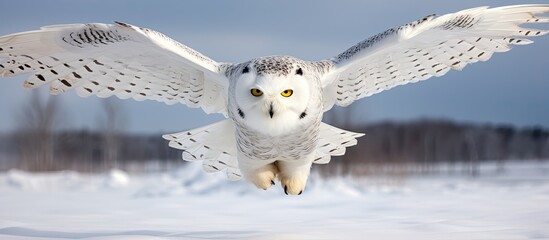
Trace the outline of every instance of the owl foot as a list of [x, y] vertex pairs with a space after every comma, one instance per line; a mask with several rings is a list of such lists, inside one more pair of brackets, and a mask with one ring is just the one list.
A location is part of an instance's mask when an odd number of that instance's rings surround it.
[[301, 195], [305, 188], [310, 171], [311, 165], [313, 163], [308, 161], [304, 162], [293, 162], [277, 161], [276, 163], [280, 171], [278, 177], [284, 190], [285, 194], [290, 195]]
[[258, 188], [266, 190], [275, 184], [274, 180], [275, 180], [277, 176], [279, 171], [276, 165], [272, 164], [268, 164], [268, 165], [262, 167], [258, 169], [253, 170], [247, 174], [247, 179], [254, 184]]

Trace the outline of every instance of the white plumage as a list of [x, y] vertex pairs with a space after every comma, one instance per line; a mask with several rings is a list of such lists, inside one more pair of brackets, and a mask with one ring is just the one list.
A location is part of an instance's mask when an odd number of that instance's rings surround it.
[[549, 12], [549, 5], [519, 5], [495, 8], [479, 7], [437, 17], [429, 16], [397, 28], [390, 29], [363, 41], [334, 57], [323, 61], [304, 61], [290, 56], [276, 56], [256, 58], [246, 62], [233, 64], [216, 62], [188, 47], [152, 30], [118, 22], [114, 24], [80, 24], [43, 27], [39, 30], [0, 37], [0, 75], [6, 77], [22, 74], [31, 74], [24, 84], [28, 89], [48, 84], [51, 94], [58, 94], [74, 89], [81, 96], [118, 97], [123, 99], [154, 100], [170, 104], [181, 103], [191, 107], [201, 107], [206, 113], [221, 113], [229, 119], [211, 125], [179, 133], [164, 135], [171, 147], [183, 150], [183, 160], [201, 160], [206, 172], [225, 171], [229, 179], [235, 180], [243, 177], [258, 187], [266, 190], [278, 178], [287, 194], [301, 194], [305, 186], [312, 163], [326, 164], [332, 156], [344, 155], [346, 147], [355, 145], [361, 134], [349, 132], [321, 123], [322, 115], [334, 105], [346, 106], [357, 100], [400, 85], [443, 75], [452, 69], [461, 70], [468, 64], [488, 60], [494, 53], [509, 51], [512, 45], [524, 45], [532, 43], [531, 37], [547, 34], [547, 30], [531, 29], [520, 25], [549, 22], [542, 14]]

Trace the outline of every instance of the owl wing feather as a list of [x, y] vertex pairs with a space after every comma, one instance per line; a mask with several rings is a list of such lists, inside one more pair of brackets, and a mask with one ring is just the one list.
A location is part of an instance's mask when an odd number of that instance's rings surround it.
[[337, 56], [329, 60], [333, 63], [331, 70], [322, 79], [325, 110], [329, 110], [333, 105], [346, 106], [357, 100], [397, 86], [444, 75], [451, 69], [461, 70], [468, 64], [487, 60], [496, 52], [505, 52], [511, 49], [512, 45], [523, 45], [533, 43], [527, 38], [547, 34], [549, 31], [521, 27], [522, 24], [548, 23], [549, 18], [538, 16], [549, 12], [549, 5], [519, 5], [496, 8], [479, 7], [437, 17], [429, 16], [419, 20], [384, 32], [369, 38], [353, 46]]
[[239, 180], [242, 176], [238, 167], [236, 141], [234, 137], [235, 133], [234, 123], [229, 118], [225, 120], [195, 129], [182, 132], [164, 135], [163, 138], [169, 141], [169, 146], [178, 149], [183, 150], [182, 158], [187, 161], [202, 161], [204, 171], [209, 172], [215, 172], [224, 171], [228, 179], [233, 180]]
[[158, 32], [124, 23], [117, 22], [113, 24], [79, 24], [48, 26], [35, 31], [24, 32], [0, 37], [0, 76], [7, 77], [22, 74], [31, 74], [23, 85], [28, 88], [35, 88], [49, 83], [50, 94], [59, 94], [74, 88], [80, 96], [96, 95], [100, 97], [116, 96], [123, 99], [130, 98], [137, 100], [154, 100], [170, 104], [181, 103], [191, 107], [200, 107], [207, 113], [213, 112], [226, 114], [226, 92], [228, 81], [224, 74], [220, 73], [220, 64], [192, 49]]
[[321, 123], [320, 127], [318, 147], [316, 148], [313, 162], [317, 164], [326, 164], [330, 162], [332, 156], [341, 156], [345, 154], [347, 146], [348, 148], [357, 144], [357, 138], [364, 136], [364, 134], [343, 130], [327, 124]]

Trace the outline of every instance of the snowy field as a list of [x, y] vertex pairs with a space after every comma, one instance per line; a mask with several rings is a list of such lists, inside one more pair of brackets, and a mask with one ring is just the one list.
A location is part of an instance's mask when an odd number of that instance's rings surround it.
[[373, 239], [549, 239], [549, 163], [532, 162], [528, 164], [509, 164], [504, 174], [496, 174], [492, 166], [483, 166], [482, 175], [476, 179], [460, 176], [435, 175], [411, 177], [393, 183], [374, 179], [352, 179], [348, 178], [328, 179], [313, 176], [304, 194], [300, 196], [286, 196], [278, 185], [268, 191], [258, 190], [242, 182], [229, 182], [219, 175], [203, 174], [197, 164], [163, 174], [131, 175], [114, 170], [107, 174], [87, 175], [71, 172], [36, 174], [14, 170], [0, 173], [0, 239]]

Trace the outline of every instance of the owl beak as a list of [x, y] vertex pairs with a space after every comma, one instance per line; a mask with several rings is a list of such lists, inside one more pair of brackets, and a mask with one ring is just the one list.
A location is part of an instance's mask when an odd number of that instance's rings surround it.
[[270, 105], [269, 112], [270, 118], [273, 118], [274, 113], [273, 108], [273, 106], [272, 101]]

